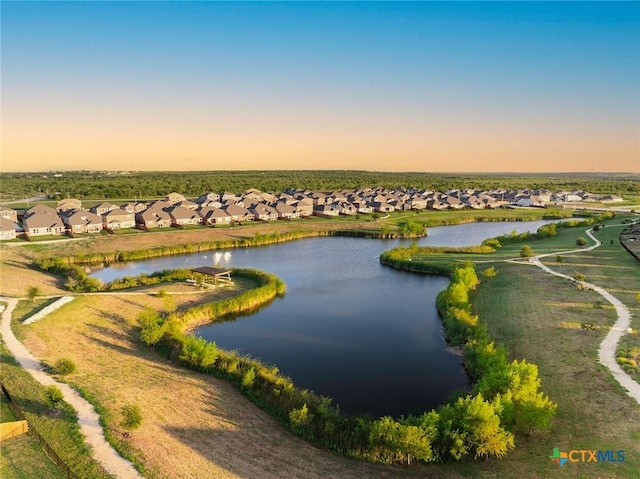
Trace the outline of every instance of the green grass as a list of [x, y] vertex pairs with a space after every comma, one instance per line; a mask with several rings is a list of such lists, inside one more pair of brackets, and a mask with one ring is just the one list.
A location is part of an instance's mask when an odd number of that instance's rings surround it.
[[[30, 428], [35, 428], [54, 449], [72, 471], [82, 477], [99, 479], [111, 477], [104, 470], [93, 458], [80, 432], [75, 411], [66, 402], [56, 410], [51, 410], [45, 402], [44, 387], [35, 381], [28, 372], [21, 368], [3, 344], [0, 350], [1, 380], [27, 418]], [[17, 475], [14, 477], [45, 477], [37, 475]]]
[[[523, 358], [538, 365], [543, 390], [559, 405], [553, 426], [550, 432], [531, 437], [521, 436], [516, 439], [516, 449], [501, 461], [449, 466], [451, 473], [458, 472], [471, 477], [568, 477], [636, 478], [640, 469], [640, 408], [634, 400], [627, 396], [608, 371], [598, 363], [597, 354], [599, 345], [616, 318], [615, 311], [606, 304], [601, 310], [593, 307], [595, 301], [603, 298], [594, 291], [580, 290], [572, 282], [550, 275], [531, 265], [495, 262], [501, 259], [518, 255], [521, 244], [512, 244], [486, 256], [496, 261], [478, 264], [478, 271], [492, 264], [498, 270], [497, 276], [489, 278], [480, 275], [482, 283], [471, 299], [474, 310], [487, 325], [491, 336], [499, 343], [504, 344], [513, 360]], [[640, 265], [620, 245], [616, 239], [620, 229], [611, 227], [597, 233], [603, 242], [602, 247], [590, 252], [563, 255], [564, 261], [557, 264], [553, 256], [546, 261], [551, 268], [570, 274], [578, 268], [590, 281], [605, 287], [631, 308], [634, 322], [637, 328], [638, 305], [634, 297], [640, 287]], [[576, 449], [624, 450], [627, 460], [622, 463], [602, 463], [566, 464], [561, 468], [547, 459], [555, 446], [564, 451]], [[560, 228], [556, 237], [529, 243], [536, 254], [576, 248], [575, 239], [584, 235], [584, 228]], [[450, 265], [466, 259], [484, 261], [483, 255], [455, 254], [422, 255], [420, 260]], [[595, 331], [584, 331], [579, 325], [586, 320], [601, 327]], [[619, 223], [624, 218], [618, 217], [607, 224]], [[634, 335], [626, 340], [637, 340], [638, 335]]]
[[[41, 448], [37, 440], [31, 434], [27, 433], [3, 441], [0, 450], [0, 476], [4, 479], [29, 479], [33, 478], [44, 479], [61, 479], [65, 477]], [[9, 422], [18, 420], [9, 407], [4, 395], [0, 394], [0, 422]]]

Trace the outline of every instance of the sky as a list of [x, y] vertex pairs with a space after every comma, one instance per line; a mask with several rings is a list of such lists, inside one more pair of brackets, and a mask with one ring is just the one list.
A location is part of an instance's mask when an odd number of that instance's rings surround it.
[[300, 2], [0, 2], [1, 38], [1, 171], [102, 170], [179, 170], [320, 169], [446, 172], [640, 172], [640, 2]]

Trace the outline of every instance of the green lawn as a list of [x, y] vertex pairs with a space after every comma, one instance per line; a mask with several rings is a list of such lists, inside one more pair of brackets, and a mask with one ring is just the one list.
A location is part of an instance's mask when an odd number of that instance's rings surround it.
[[[614, 310], [605, 304], [603, 308], [594, 308], [594, 303], [602, 297], [594, 291], [578, 289], [574, 283], [548, 274], [532, 265], [501, 262], [497, 260], [518, 256], [522, 244], [507, 245], [492, 254], [425, 254], [411, 259], [448, 265], [467, 259], [480, 261], [476, 269], [481, 270], [490, 265], [498, 269], [498, 275], [490, 278], [480, 275], [482, 283], [471, 299], [474, 310], [488, 327], [491, 335], [497, 342], [505, 345], [513, 359], [523, 358], [538, 365], [543, 390], [559, 405], [552, 429], [548, 432], [531, 437], [519, 436], [516, 440], [516, 448], [503, 460], [449, 465], [451, 473], [459, 472], [470, 477], [523, 478], [553, 477], [618, 478], [638, 478], [640, 470], [640, 406], [626, 394], [596, 358], [599, 345], [616, 318]], [[589, 281], [604, 286], [631, 308], [635, 330], [638, 326], [638, 304], [634, 297], [640, 290], [640, 264], [623, 249], [617, 240], [620, 227], [610, 227], [597, 233], [604, 246], [593, 251], [563, 256], [563, 263], [556, 263], [554, 255], [545, 262], [552, 268], [568, 274], [578, 270], [584, 273]], [[561, 468], [549, 459], [554, 447], [566, 452], [574, 449], [625, 451], [626, 461], [619, 463], [567, 463]], [[529, 243], [535, 255], [576, 248], [575, 239], [584, 235], [584, 228], [560, 228], [556, 237]], [[595, 331], [584, 331], [580, 325], [588, 321], [601, 327]], [[607, 224], [621, 223], [620, 216]], [[638, 341], [638, 334], [624, 340]]]

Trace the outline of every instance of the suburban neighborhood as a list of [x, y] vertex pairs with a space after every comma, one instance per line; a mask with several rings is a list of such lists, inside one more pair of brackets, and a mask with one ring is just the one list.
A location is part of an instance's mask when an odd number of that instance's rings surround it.
[[138, 201], [118, 205], [106, 201], [85, 209], [80, 200], [72, 198], [60, 200], [55, 208], [39, 203], [21, 212], [7, 207], [0, 208], [0, 240], [10, 240], [20, 236], [28, 238], [49, 235], [66, 235], [87, 234], [131, 228], [146, 230], [171, 227], [182, 228], [195, 225], [220, 226], [257, 221], [292, 220], [313, 216], [330, 218], [339, 216], [376, 213], [385, 214], [395, 211], [424, 210], [490, 209], [504, 207], [543, 207], [570, 203], [593, 202], [611, 203], [624, 201], [618, 195], [598, 195], [583, 191], [551, 191], [547, 189], [511, 189], [479, 190], [475, 189], [449, 190], [444, 192], [401, 188], [362, 188], [324, 192], [301, 189], [288, 189], [278, 194], [266, 193], [252, 188], [240, 194], [227, 191], [221, 193], [207, 192], [196, 198], [189, 199], [177, 192], [168, 193], [165, 198], [146, 202]]

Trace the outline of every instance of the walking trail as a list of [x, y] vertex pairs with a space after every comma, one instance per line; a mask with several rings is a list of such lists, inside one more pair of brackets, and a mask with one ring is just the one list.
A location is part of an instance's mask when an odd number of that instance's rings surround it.
[[578, 281], [567, 275], [559, 273], [541, 263], [540, 258], [562, 254], [569, 254], [592, 250], [600, 246], [601, 242], [593, 236], [591, 229], [587, 229], [586, 233], [596, 244], [586, 248], [540, 255], [530, 258], [529, 262], [550, 274], [579, 283], [598, 293], [614, 306], [618, 318], [600, 345], [598, 353], [600, 363], [607, 367], [615, 379], [638, 404], [640, 404], [640, 384], [632, 379], [621, 367], [616, 360], [616, 349], [619, 341], [629, 328], [631, 315], [627, 307], [619, 300], [603, 288], [584, 281]]
[[115, 477], [125, 479], [142, 477], [130, 462], [120, 456], [105, 439], [102, 427], [99, 422], [99, 417], [92, 405], [79, 395], [76, 391], [66, 384], [58, 382], [44, 372], [42, 365], [23, 345], [14, 335], [10, 327], [12, 312], [19, 300], [15, 298], [0, 297], [0, 301], [5, 301], [7, 305], [2, 312], [0, 331], [7, 348], [24, 369], [28, 371], [42, 386], [56, 385], [62, 391], [65, 401], [71, 405], [77, 412], [80, 429], [92, 451], [93, 456], [105, 469], [109, 473]]

